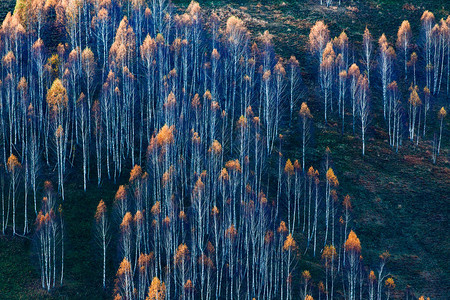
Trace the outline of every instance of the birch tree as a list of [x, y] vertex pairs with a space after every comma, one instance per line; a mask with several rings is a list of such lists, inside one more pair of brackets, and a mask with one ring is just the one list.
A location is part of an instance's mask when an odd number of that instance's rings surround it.
[[302, 169], [305, 170], [306, 152], [306, 147], [309, 135], [309, 128], [310, 124], [309, 120], [312, 119], [312, 115], [306, 103], [307, 102], [303, 102], [300, 109], [299, 113], [301, 117], [302, 121]]
[[372, 62], [373, 41], [373, 40], [372, 36], [366, 25], [363, 36], [363, 58], [362, 60], [365, 66], [365, 70], [367, 77], [368, 84], [370, 85], [370, 73]]
[[102, 250], [103, 269], [102, 280], [103, 288], [106, 289], [106, 251], [110, 240], [109, 233], [109, 224], [107, 214], [107, 208], [103, 200], [100, 200], [95, 214], [96, 228], [96, 232], [98, 239], [100, 245]]
[[439, 111], [438, 116], [439, 121], [440, 119], [440, 126], [439, 137], [439, 141], [438, 145], [437, 154], [441, 153], [440, 152], [440, 149], [442, 137], [443, 124], [444, 118], [445, 118], [447, 114], [447, 113], [443, 106]]
[[369, 86], [368, 85], [368, 77], [359, 75], [358, 84], [358, 101], [357, 99], [358, 107], [358, 113], [361, 123], [361, 137], [363, 145], [362, 149], [363, 157], [365, 154], [365, 137], [368, 125], [369, 119], [369, 99], [367, 94]]
[[409, 21], [405, 20], [404, 20], [398, 30], [397, 35], [397, 39], [396, 44], [398, 49], [400, 49], [403, 54], [404, 66], [404, 72], [405, 80], [407, 77], [407, 63], [408, 49], [410, 46], [412, 33]]
[[[12, 227], [13, 235], [17, 234], [16, 233], [16, 195], [18, 187], [20, 172], [22, 166], [15, 155], [13, 154], [12, 153], [8, 159], [7, 165], [7, 169], [10, 175], [10, 191], [12, 206]], [[8, 223], [8, 221], [5, 222]], [[9, 208], [8, 211], [9, 213]]]
[[348, 256], [348, 267], [347, 274], [349, 286], [348, 287], [348, 296], [350, 300], [356, 299], [356, 286], [357, 276], [359, 261], [359, 256], [361, 249], [360, 241], [356, 234], [351, 230], [346, 241], [344, 245], [346, 252]]

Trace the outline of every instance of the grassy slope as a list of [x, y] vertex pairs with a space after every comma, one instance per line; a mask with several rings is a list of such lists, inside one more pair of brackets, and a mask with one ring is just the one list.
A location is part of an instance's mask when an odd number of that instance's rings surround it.
[[[321, 103], [314, 88], [316, 80], [308, 75], [311, 71], [311, 62], [305, 52], [307, 35], [312, 24], [319, 19], [324, 19], [335, 36], [344, 28], [352, 41], [359, 41], [364, 27], [368, 24], [375, 38], [385, 31], [391, 41], [402, 19], [410, 19], [414, 32], [418, 32], [418, 21], [423, 10], [411, 11], [402, 10], [402, 4], [397, 1], [380, 1], [376, 4], [357, 4], [358, 12], [352, 12], [344, 7], [327, 9], [316, 5], [275, 2], [262, 5], [254, 0], [231, 5], [223, 1], [207, 1], [204, 6], [208, 8], [217, 8], [223, 17], [231, 13], [240, 15], [246, 21], [253, 32], [268, 30], [273, 34], [276, 51], [285, 57], [295, 54], [304, 68], [304, 80], [308, 88], [305, 96], [315, 117], [315, 150], [310, 153], [311, 161], [315, 167], [319, 167], [325, 147], [330, 146], [336, 172], [341, 184], [340, 193], [348, 193], [354, 198], [353, 223], [363, 247], [363, 255], [367, 264], [375, 267], [377, 255], [387, 248], [393, 256], [388, 268], [397, 278], [398, 285], [402, 288], [407, 284], [413, 286], [415, 291], [444, 299], [450, 292], [450, 268], [447, 262], [450, 246], [447, 231], [449, 208], [450, 173], [448, 160], [449, 136], [445, 136], [444, 150], [436, 166], [430, 163], [429, 144], [416, 147], [406, 142], [398, 154], [392, 153], [386, 141], [383, 123], [380, 119], [379, 90], [375, 89], [372, 95], [372, 108], [375, 112], [369, 134], [368, 152], [364, 160], [361, 155], [361, 141], [348, 135], [341, 136], [333, 126], [323, 127], [321, 119]], [[81, 180], [73, 173], [68, 181], [65, 212], [67, 228], [67, 246], [65, 286], [56, 290], [50, 295], [39, 290], [39, 276], [31, 254], [31, 244], [26, 240], [0, 238], [0, 268], [6, 271], [0, 272], [0, 299], [21, 299], [46, 298], [59, 299], [108, 298], [111, 292], [101, 293], [100, 269], [92, 257], [95, 247], [92, 231], [92, 220], [99, 198], [105, 199], [109, 205], [117, 185], [105, 184], [98, 190], [93, 182], [87, 193], [82, 192]], [[284, 132], [288, 139], [288, 150], [285, 156], [293, 158], [300, 157], [300, 142], [295, 139], [297, 129], [293, 128], [291, 132]], [[438, 18], [446, 14], [441, 8], [450, 9], [445, 1], [422, 0], [423, 7], [434, 11]], [[312, 269], [313, 279], [323, 275], [315, 261], [309, 262], [306, 256], [297, 269]], [[114, 266], [111, 262], [109, 272], [109, 287], [113, 285]], [[0, 18], [4, 16], [2, 9], [6, 2], [0, 1]], [[110, 258], [116, 253], [113, 245], [110, 250]], [[181, 6], [186, 5], [186, 1], [173, 1]]]
[[[337, 133], [337, 128], [333, 126], [323, 127], [321, 102], [315, 89], [316, 81], [310, 75], [314, 69], [307, 53], [307, 38], [309, 30], [316, 20], [324, 19], [330, 28], [333, 37], [345, 29], [351, 41], [359, 46], [365, 26], [369, 27], [375, 39], [385, 32], [389, 40], [393, 41], [402, 19], [409, 19], [416, 36], [419, 31], [419, 21], [423, 8], [412, 11], [402, 9], [403, 4], [396, 1], [381, 1], [377, 4], [356, 4], [358, 11], [354, 12], [344, 7], [328, 9], [320, 6], [286, 1], [262, 5], [256, 2], [249, 5], [243, 4], [244, 10], [237, 5], [221, 7], [218, 3], [217, 9], [224, 12], [242, 9], [241, 17], [247, 20], [253, 31], [269, 30], [273, 34], [276, 51], [286, 58], [293, 54], [300, 59], [305, 72], [304, 77], [308, 90], [306, 96], [315, 117], [315, 134], [316, 152], [312, 153], [315, 167], [319, 166], [325, 147], [330, 146], [336, 172], [341, 184], [341, 192], [350, 194], [353, 198], [353, 220], [355, 229], [361, 240], [366, 264], [376, 268], [378, 254], [386, 249], [392, 253], [392, 259], [387, 268], [395, 275], [398, 286], [403, 288], [409, 283], [418, 294], [425, 292], [430, 296], [444, 299], [450, 292], [450, 269], [447, 260], [450, 245], [447, 230], [449, 207], [450, 171], [448, 157], [448, 135], [446, 135], [446, 150], [442, 154], [436, 167], [430, 161], [430, 144], [415, 146], [406, 141], [398, 154], [393, 153], [388, 145], [384, 123], [381, 114], [379, 82], [372, 80], [372, 109], [374, 113], [366, 157], [361, 157], [361, 141], [348, 135], [349, 127], [344, 137]], [[444, 2], [422, 1], [424, 8], [434, 11], [437, 19], [448, 15], [449, 4]], [[300, 141], [294, 138], [297, 133], [285, 133], [289, 140], [289, 157], [300, 157]], [[435, 109], [430, 115], [436, 115]], [[442, 98], [439, 104], [444, 105]]]

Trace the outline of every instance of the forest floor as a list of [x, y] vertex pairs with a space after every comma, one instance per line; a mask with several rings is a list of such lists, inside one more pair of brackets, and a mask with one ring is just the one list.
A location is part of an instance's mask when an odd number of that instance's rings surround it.
[[[391, 43], [395, 40], [397, 30], [402, 20], [409, 19], [415, 38], [420, 30], [420, 17], [424, 9], [432, 10], [437, 20], [448, 15], [450, 8], [448, 1], [420, 0], [409, 6], [407, 1], [390, 0], [347, 2], [341, 6], [328, 8], [317, 5], [317, 1], [232, 1], [219, 1], [201, 1], [202, 8], [216, 11], [223, 20], [233, 14], [244, 20], [255, 38], [266, 29], [275, 36], [273, 42], [276, 53], [285, 58], [294, 55], [299, 59], [306, 88], [302, 101], [307, 101], [314, 116], [314, 137], [310, 145], [309, 162], [322, 173], [325, 168], [321, 167], [326, 147], [331, 149], [332, 164], [340, 183], [339, 191], [341, 195], [349, 194], [352, 198], [352, 220], [354, 229], [361, 241], [364, 264], [376, 269], [378, 262], [378, 255], [388, 249], [392, 256], [386, 267], [393, 275], [399, 289], [403, 289], [409, 284], [417, 296], [425, 294], [434, 299], [445, 299], [450, 293], [450, 240], [449, 236], [450, 192], [450, 117], [446, 119], [441, 153], [436, 164], [432, 164], [430, 139], [437, 126], [435, 120], [431, 117], [426, 141], [421, 140], [418, 146], [405, 139], [397, 154], [389, 146], [382, 111], [377, 70], [373, 70], [371, 101], [372, 119], [368, 133], [367, 154], [363, 158], [361, 154], [361, 142], [358, 131], [353, 136], [351, 128], [351, 116], [347, 116], [346, 130], [342, 136], [339, 131], [340, 122], [332, 118], [326, 126], [322, 117], [322, 105], [317, 88], [317, 80], [312, 74], [316, 67], [307, 50], [307, 40], [310, 28], [318, 20], [324, 20], [330, 29], [332, 38], [344, 30], [359, 50], [364, 29], [367, 24], [375, 40], [384, 32]], [[82, 188], [82, 178], [74, 170], [67, 180], [65, 207], [66, 232], [66, 268], [64, 286], [49, 294], [40, 290], [40, 280], [35, 259], [32, 255], [32, 244], [28, 239], [0, 237], [0, 299], [110, 299], [117, 262], [110, 260], [108, 274], [108, 291], [101, 292], [101, 272], [98, 262], [92, 255], [96, 253], [92, 227], [96, 205], [102, 198], [110, 208], [118, 183], [125, 183], [127, 172], [116, 184], [105, 181], [99, 189], [93, 180], [85, 193]], [[298, 126], [293, 126], [282, 133], [287, 139], [284, 156], [292, 159], [301, 158]], [[323, 278], [323, 272], [317, 259], [305, 256], [297, 267], [298, 271], [309, 268], [313, 278]], [[6, 1], [0, 1], [0, 19], [4, 16]], [[187, 0], [172, 1], [179, 7], [187, 7]], [[400, 81], [405, 102], [408, 84]], [[110, 249], [111, 257], [115, 257], [116, 249], [112, 240]], [[440, 108], [449, 99], [437, 99]], [[291, 124], [299, 124], [296, 116]], [[304, 238], [299, 234], [296, 239], [300, 241]], [[436, 116], [434, 109], [429, 116]]]

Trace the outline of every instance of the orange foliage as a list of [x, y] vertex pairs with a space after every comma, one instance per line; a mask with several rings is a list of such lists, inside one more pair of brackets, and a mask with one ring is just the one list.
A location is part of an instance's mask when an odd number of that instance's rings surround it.
[[218, 60], [220, 57], [220, 55], [218, 51], [216, 50], [218, 49], [213, 49], [212, 54], [211, 52], [211, 57], [216, 60]]
[[138, 224], [143, 222], [144, 217], [141, 211], [138, 210], [135, 215], [134, 220], [135, 223]]
[[270, 45], [272, 44], [273, 36], [274, 35], [270, 34], [268, 30], [266, 30], [262, 33], [264, 34], [259, 34], [258, 38], [259, 38], [264, 45]]
[[309, 44], [311, 52], [315, 53], [316, 52], [322, 53], [322, 51], [329, 39], [329, 32], [328, 28], [324, 23], [323, 21], [317, 21], [313, 27], [312, 27], [310, 32], [309, 35]]
[[289, 60], [289, 62], [291, 65], [292, 66], [299, 66], [299, 63], [295, 56], [291, 56]]
[[443, 106], [439, 111], [438, 114], [438, 118], [441, 119], [445, 118], [447, 114], [446, 110], [445, 110]]
[[305, 281], [309, 281], [311, 279], [311, 275], [309, 271], [308, 270], [304, 270], [302, 273], [302, 277], [303, 277]]
[[208, 90], [207, 89], [203, 95], [203, 98], [208, 100], [211, 101], [212, 99], [212, 95], [210, 91]]
[[236, 46], [240, 43], [242, 39], [246, 37], [248, 33], [243, 21], [235, 16], [232, 16], [228, 18], [226, 25], [225, 33], [227, 34], [228, 38], [228, 42]]
[[47, 93], [47, 102], [52, 112], [56, 114], [60, 112], [63, 108], [67, 106], [68, 102], [68, 97], [67, 92], [60, 79], [56, 79]]
[[123, 60], [127, 57], [131, 57], [135, 52], [135, 46], [136, 48], [135, 40], [136, 42], [135, 35], [133, 29], [129, 24], [128, 17], [124, 16], [120, 23], [118, 28], [116, 34], [114, 42], [111, 47], [110, 52], [113, 58], [117, 59], [118, 61], [123, 63]]
[[418, 106], [420, 106], [422, 103], [417, 91], [418, 91], [418, 87], [416, 85], [413, 89], [412, 87], [410, 88], [411, 92], [410, 95], [409, 100], [408, 100], [411, 105], [415, 107]]
[[180, 220], [185, 221], [186, 221], [186, 219], [187, 217], [185, 212], [184, 211], [180, 211], [178, 216]]
[[237, 231], [234, 225], [233, 224], [226, 230], [225, 235], [225, 237], [231, 240], [235, 240], [234, 239], [237, 234]]
[[212, 209], [212, 214], [213, 216], [217, 216], [219, 213], [219, 208], [218, 210], [217, 206], [214, 206]]
[[434, 22], [435, 18], [433, 13], [427, 10], [422, 14], [420, 21], [421, 19], [422, 24], [425, 26]]
[[169, 227], [171, 223], [171, 218], [170, 220], [169, 216], [166, 216], [162, 221], [162, 223], [165, 228], [169, 228]]
[[47, 180], [44, 183], [44, 190], [48, 193], [52, 191], [53, 190], [53, 186], [51, 182]]
[[410, 65], [415, 65], [418, 59], [418, 55], [415, 53], [417, 52], [413, 52], [411, 55], [410, 62], [407, 63]]
[[165, 43], [165, 40], [162, 34], [160, 33], [158, 33], [155, 39], [155, 40], [157, 44], [162, 45]]
[[87, 76], [92, 77], [94, 73], [94, 66], [95, 62], [94, 55], [92, 51], [89, 47], [86, 47], [82, 52], [81, 57], [83, 66], [83, 70], [84, 68], [86, 72], [88, 72]]
[[357, 236], [353, 230], [351, 230], [345, 243], [344, 246], [347, 252], [353, 252], [360, 253], [361, 251], [361, 246], [359, 238]]
[[[198, 262], [201, 265], [203, 265], [209, 268], [213, 268], [214, 265], [212, 260], [207, 256], [204, 254], [203, 254], [199, 257]], [[209, 242], [208, 247], [210, 244]]]
[[139, 272], [143, 274], [148, 267], [150, 262], [153, 258], [153, 255], [151, 254], [145, 254], [141, 253], [138, 259]]
[[114, 298], [114, 300], [122, 300], [122, 296], [118, 294], [116, 294]]
[[166, 295], [166, 288], [164, 282], [162, 282], [156, 277], [154, 277], [150, 285], [148, 293], [146, 300], [164, 300]]
[[274, 235], [273, 236], [273, 231], [269, 230], [270, 231], [267, 231], [264, 238], [265, 244], [269, 244], [273, 241]]
[[156, 43], [154, 39], [153, 40], [149, 34], [148, 34], [144, 40], [142, 45], [140, 47], [141, 56], [143, 60], [147, 60], [147, 63], [151, 63], [153, 57], [156, 50]]
[[359, 77], [360, 73], [359, 67], [355, 64], [352, 64], [349, 69], [348, 73], [349, 75], [354, 77], [357, 78]]
[[390, 258], [390, 253], [387, 251], [384, 252], [379, 256], [382, 261], [385, 261]]
[[325, 293], [325, 287], [322, 281], [320, 281], [318, 285], [319, 290], [321, 293]]
[[179, 265], [188, 260], [189, 260], [189, 250], [186, 244], [180, 244], [177, 249], [174, 259], [175, 264], [178, 265]]
[[385, 284], [386, 287], [391, 290], [395, 289], [396, 285], [392, 277], [388, 277], [390, 278], [386, 279]]
[[99, 205], [98, 203], [97, 209], [95, 214], [95, 218], [98, 223], [102, 218], [106, 212], [107, 208], [103, 200], [100, 200]]
[[299, 112], [299, 113], [302, 118], [309, 118], [311, 119], [312, 117], [312, 113], [311, 115], [310, 110], [307, 105], [306, 102], [304, 102], [301, 104], [301, 108]]
[[337, 202], [338, 201], [338, 197], [337, 192], [335, 189], [333, 189], [330, 191], [330, 195], [333, 200], [333, 201]]
[[294, 174], [294, 167], [290, 159], [289, 158], [286, 162], [285, 166], [284, 171], [288, 176], [290, 176]]
[[308, 170], [307, 175], [311, 178], [315, 175], [315, 171], [313, 167], [311, 166]]
[[172, 144], [174, 141], [174, 129], [175, 129], [174, 125], [173, 125], [169, 127], [166, 123], [160, 130], [156, 136], [156, 141], [158, 146], [161, 147], [163, 146]]
[[196, 93], [193, 98], [191, 102], [191, 106], [195, 109], [199, 109], [201, 107], [200, 98], [199, 94], [197, 93]]
[[321, 67], [326, 68], [331, 67], [334, 63], [334, 61], [336, 57], [335, 52], [334, 53], [332, 42], [330, 42], [332, 41], [328, 42], [322, 54], [322, 63]]
[[352, 208], [351, 203], [350, 196], [348, 195], [347, 194], [344, 198], [343, 202], [343, 206], [347, 209], [351, 209]]
[[127, 197], [127, 193], [124, 185], [120, 185], [117, 192], [116, 191], [115, 200], [118, 201], [122, 201], [126, 199]]
[[295, 241], [292, 236], [292, 234], [289, 234], [286, 238], [286, 239], [283, 245], [283, 250], [286, 251], [292, 251], [297, 249], [297, 246]]
[[208, 241], [207, 246], [207, 251], [211, 254], [215, 252], [215, 249], [211, 242]]
[[222, 150], [222, 145], [216, 140], [214, 140], [211, 147], [210, 147], [209, 151], [215, 154], [216, 155], [217, 155], [221, 154]]
[[409, 21], [405, 20], [404, 20], [399, 28], [397, 35], [397, 46], [400, 47], [408, 46], [412, 33], [411, 34], [411, 29]]
[[288, 230], [284, 221], [282, 221], [281, 220], [280, 225], [277, 230], [278, 233], [283, 234], [287, 233], [288, 231]]
[[370, 32], [367, 27], [367, 25], [364, 31], [363, 38], [363, 43], [366, 44], [371, 43], [372, 39], [372, 36]]
[[387, 88], [389, 89], [387, 90], [396, 91], [397, 91], [398, 87], [397, 83], [398, 82], [394, 81], [390, 83]]
[[362, 91], [367, 91], [368, 87], [368, 79], [367, 75], [360, 75], [357, 82], [358, 88]]
[[335, 247], [332, 245], [326, 245], [323, 250], [322, 254], [322, 258], [325, 262], [325, 266], [327, 266], [328, 267], [331, 261], [333, 261], [337, 254]]
[[62, 125], [59, 125], [55, 132], [55, 136], [56, 138], [60, 138], [64, 136], [64, 131], [62, 127]]
[[239, 162], [236, 158], [236, 160], [233, 160], [227, 161], [225, 165], [226, 169], [233, 171], [240, 172], [241, 172], [241, 167]]
[[338, 186], [339, 184], [339, 182], [337, 178], [334, 173], [333, 169], [331, 168], [329, 168], [326, 174], [326, 176], [327, 180], [331, 183], [329, 184], [333, 186]]
[[337, 40], [337, 43], [336, 43], [338, 47], [342, 47], [348, 44], [348, 37], [346, 33], [344, 32], [346, 31], [342, 31]]
[[295, 170], [299, 170], [301, 167], [298, 160], [295, 160], [294, 163], [294, 168]]
[[21, 78], [17, 86], [17, 89], [23, 93], [27, 93], [26, 92], [28, 88], [28, 86], [27, 81], [25, 77], [21, 77]]
[[261, 191], [258, 196], [259, 198], [259, 200], [262, 205], [267, 204], [267, 198], [265, 194]]
[[11, 154], [7, 161], [7, 168], [9, 172], [14, 173], [16, 170], [17, 169], [21, 167], [21, 165], [17, 158], [14, 154]]
[[216, 111], [220, 109], [220, 106], [218, 102], [216, 101], [212, 101], [211, 104], [211, 109], [212, 111]]
[[191, 280], [189, 278], [184, 285], [183, 288], [186, 290], [191, 290], [193, 289], [193, 285]]
[[124, 216], [122, 221], [120, 225], [121, 230], [124, 231], [128, 231], [132, 228], [130, 227], [133, 220], [133, 218], [130, 212], [127, 212]]
[[201, 179], [201, 177], [199, 177], [196, 182], [194, 186], [193, 193], [198, 195], [199, 194], [203, 191], [205, 186]]
[[11, 67], [11, 64], [15, 62], [16, 60], [16, 59], [12, 51], [10, 51], [3, 57], [2, 62], [3, 60], [3, 64], [8, 65], [6, 66]]
[[153, 215], [159, 215], [161, 212], [161, 202], [157, 201], [156, 200], [155, 204], [153, 204], [151, 211]]
[[162, 177], [162, 181], [163, 187], [167, 187], [166, 186], [171, 180], [173, 176], [175, 169], [174, 171], [174, 166], [170, 166], [168, 170], [167, 171], [163, 173]]
[[121, 277], [126, 274], [131, 274], [131, 265], [129, 261], [125, 258], [124, 258], [122, 262], [121, 262], [118, 270], [116, 275], [117, 277]]
[[369, 276], [370, 283], [371, 281], [372, 283], [376, 281], [376, 277], [374, 272], [375, 271], [371, 270]]
[[242, 115], [241, 115], [238, 121], [237, 122], [237, 127], [242, 129], [246, 128], [247, 124], [247, 118]]
[[286, 73], [285, 69], [283, 65], [282, 59], [280, 58], [277, 63], [274, 67], [274, 73], [278, 75], [281, 75], [283, 78], [286, 74]]
[[142, 168], [138, 165], [136, 164], [131, 171], [130, 174], [129, 182], [133, 182], [134, 181], [142, 176]]

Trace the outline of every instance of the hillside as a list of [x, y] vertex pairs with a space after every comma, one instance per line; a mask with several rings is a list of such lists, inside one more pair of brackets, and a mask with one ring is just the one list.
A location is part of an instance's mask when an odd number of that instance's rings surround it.
[[[348, 122], [345, 132], [341, 134], [339, 117], [332, 114], [326, 125], [323, 118], [321, 93], [316, 73], [318, 65], [309, 52], [308, 37], [311, 28], [319, 19], [329, 26], [331, 37], [338, 36], [344, 29], [354, 47], [351, 53], [352, 61], [358, 62], [362, 45], [362, 35], [367, 25], [376, 41], [383, 32], [391, 43], [395, 41], [398, 28], [403, 20], [410, 20], [414, 44], [423, 43], [420, 18], [424, 10], [431, 10], [438, 20], [450, 15], [450, 4], [444, 0], [407, 1], [379, 0], [343, 2], [341, 6], [324, 7], [313, 1], [201, 1], [205, 17], [216, 12], [223, 26], [229, 16], [236, 16], [243, 20], [251, 33], [251, 41], [258, 41], [260, 34], [267, 30], [272, 34], [275, 53], [286, 60], [293, 54], [299, 60], [303, 84], [300, 103], [306, 100], [313, 116], [312, 135], [308, 153], [308, 164], [319, 170], [321, 176], [326, 173], [324, 162], [326, 147], [330, 149], [331, 164], [339, 181], [338, 195], [349, 194], [352, 199], [351, 226], [360, 239], [365, 266], [376, 270], [381, 252], [388, 250], [391, 255], [386, 267], [395, 280], [397, 287], [391, 296], [396, 299], [405, 299], [405, 290], [410, 287], [414, 300], [424, 294], [434, 299], [447, 299], [450, 294], [450, 239], [449, 235], [450, 195], [450, 117], [445, 118], [441, 152], [435, 164], [432, 160], [432, 132], [438, 132], [439, 124], [435, 117], [442, 106], [449, 108], [450, 98], [443, 94], [435, 99], [431, 109], [428, 135], [417, 144], [409, 142], [406, 132], [398, 152], [390, 147], [383, 113], [381, 83], [375, 66], [370, 91], [370, 106], [371, 114], [365, 156], [361, 155], [361, 139], [358, 132], [354, 135]], [[94, 216], [99, 200], [103, 199], [108, 207], [113, 207], [114, 198], [119, 185], [128, 183], [131, 165], [128, 161], [117, 181], [104, 179], [98, 189], [94, 175], [83, 192], [82, 159], [78, 157], [66, 177], [64, 208], [66, 254], [65, 261], [64, 285], [49, 292], [42, 290], [39, 269], [32, 232], [25, 237], [0, 236], [0, 295], [0, 299], [112, 299], [115, 275], [120, 262], [117, 236], [113, 236], [108, 252], [106, 276], [106, 289], [102, 291], [101, 261], [94, 236]], [[300, 117], [295, 113], [291, 122], [283, 121], [280, 131], [284, 138], [283, 157], [294, 160], [302, 156]], [[314, 288], [324, 277], [323, 261], [302, 251], [301, 258], [296, 266], [294, 292], [302, 288], [300, 282], [301, 272], [306, 269], [310, 270]], [[277, 156], [272, 155], [266, 181], [277, 177]], [[0, 20], [14, 7], [14, 0], [0, 1]], [[398, 80], [402, 101], [407, 102], [409, 84]], [[49, 176], [56, 182], [55, 170], [51, 167], [43, 167], [41, 178]], [[184, 11], [190, 2], [178, 0], [174, 1], [176, 11]], [[300, 243], [306, 243], [304, 234], [297, 232], [294, 238]], [[276, 191], [276, 184], [270, 186], [271, 198]], [[118, 224], [114, 224], [113, 232], [119, 231]], [[91, 173], [96, 174], [95, 166], [91, 165]]]
[[[326, 147], [330, 147], [342, 190], [355, 197], [353, 222], [360, 233], [364, 257], [375, 264], [379, 254], [387, 249], [393, 256], [388, 268], [404, 286], [408, 285], [431, 292], [437, 299], [445, 299], [450, 292], [450, 266], [446, 260], [449, 254], [450, 240], [446, 229], [449, 219], [450, 162], [448, 149], [450, 143], [446, 142], [446, 152], [435, 166], [431, 160], [431, 142], [417, 146], [407, 142], [397, 154], [389, 147], [385, 123], [382, 117], [381, 91], [379, 82], [371, 94], [371, 104], [375, 114], [371, 123], [368, 155], [362, 159], [360, 140], [347, 135], [341, 136], [334, 127], [337, 123], [324, 128], [320, 121], [315, 122], [316, 164], [321, 161]], [[413, 32], [420, 32], [420, 17], [424, 9], [435, 11], [442, 17], [448, 16], [450, 8], [445, 1], [427, 1], [415, 2], [413, 10], [404, 8], [408, 1], [372, 1], [365, 3], [355, 2], [349, 6], [327, 8], [308, 1], [299, 3], [282, 1], [264, 5], [256, 1], [250, 4], [235, 5], [224, 3], [210, 4], [224, 15], [236, 14], [249, 22], [251, 28], [258, 33], [268, 29], [274, 36], [276, 52], [285, 57], [292, 55], [302, 58], [300, 65], [304, 68], [303, 78], [308, 88], [305, 97], [311, 103], [313, 115], [321, 118], [321, 101], [316, 85], [317, 79], [309, 77], [313, 71], [307, 44], [309, 31], [315, 21], [323, 19], [330, 28], [332, 36], [338, 36], [343, 29], [355, 44], [361, 45], [364, 28], [368, 26], [376, 39], [384, 32], [390, 41], [394, 40], [399, 26], [404, 19], [410, 20]], [[301, 141], [292, 137], [301, 135], [291, 131], [284, 134], [289, 137], [289, 157], [298, 157], [301, 150]], [[442, 105], [446, 105], [448, 98], [441, 100]], [[416, 37], [416, 44], [421, 38]], [[403, 98], [407, 95], [406, 89]]]

